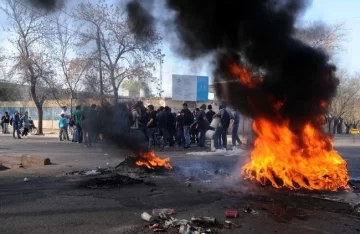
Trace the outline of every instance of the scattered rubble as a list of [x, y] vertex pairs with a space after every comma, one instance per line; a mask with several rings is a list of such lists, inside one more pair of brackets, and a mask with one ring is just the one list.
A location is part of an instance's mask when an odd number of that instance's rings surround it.
[[240, 228], [240, 225], [230, 221], [225, 221], [225, 223], [221, 224], [217, 221], [215, 217], [193, 217], [189, 220], [185, 219], [178, 219], [169, 215], [176, 213], [174, 209], [166, 208], [164, 209], [153, 209], [153, 216], [144, 211], [141, 215], [141, 218], [146, 221], [150, 223], [148, 227], [154, 232], [165, 232], [171, 229], [177, 228], [179, 234], [206, 234], [217, 233], [217, 230], [225, 227], [229, 229], [236, 228]]
[[228, 218], [235, 218], [239, 217], [239, 213], [236, 211], [227, 210], [225, 213], [225, 216]]
[[226, 223], [225, 227], [229, 229], [232, 229], [233, 227], [238, 228], [242, 227], [241, 226], [237, 224], [235, 224], [235, 223], [231, 221], [225, 220], [225, 225]]
[[258, 213], [260, 212], [253, 210], [250, 206], [246, 206], [243, 210], [244, 213], [248, 213], [254, 215], [260, 214]]
[[175, 209], [168, 208], [165, 208], [161, 209], [153, 209], [152, 211], [152, 215], [155, 216], [160, 216], [161, 214], [170, 215], [174, 214], [176, 213]]
[[109, 174], [114, 172], [115, 171], [111, 168], [108, 168], [102, 169], [99, 167], [97, 167], [97, 169], [90, 170], [78, 171], [74, 171], [66, 174], [69, 175], [83, 175], [87, 176], [98, 175]]
[[141, 214], [141, 218], [146, 221], [151, 222], [154, 220], [153, 216], [152, 216], [146, 212], [144, 212]]

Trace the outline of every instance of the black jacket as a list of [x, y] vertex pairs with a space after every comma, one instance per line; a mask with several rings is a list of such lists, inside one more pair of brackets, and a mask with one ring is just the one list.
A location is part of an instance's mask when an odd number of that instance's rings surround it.
[[183, 122], [184, 126], [189, 126], [193, 123], [194, 119], [193, 115], [189, 109], [184, 109], [182, 110], [183, 116]]

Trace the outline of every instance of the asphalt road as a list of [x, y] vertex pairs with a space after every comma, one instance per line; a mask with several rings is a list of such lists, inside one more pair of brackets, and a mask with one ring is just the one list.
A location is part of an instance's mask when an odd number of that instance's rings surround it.
[[[238, 177], [239, 169], [246, 158], [246, 150], [239, 156], [228, 157], [217, 155], [187, 155], [188, 151], [166, 151], [158, 154], [162, 157], [170, 156], [175, 170], [169, 174], [147, 173], [143, 174], [123, 172], [127, 175], [143, 180], [145, 183], [129, 185], [124, 184], [109, 188], [91, 188], [84, 186], [95, 178], [107, 177], [111, 175], [99, 175], [87, 176], [66, 174], [74, 171], [94, 169], [97, 167], [106, 168], [107, 163], [111, 166], [115, 166], [131, 153], [106, 145], [100, 144], [92, 148], [69, 142], [59, 142], [56, 138], [32, 136], [28, 139], [16, 140], [6, 136], [0, 136], [0, 155], [13, 157], [15, 163], [17, 157], [24, 154], [45, 156], [50, 158], [54, 165], [42, 167], [18, 168], [0, 171], [0, 233], [123, 233], [152, 233], [140, 217], [143, 211], [151, 212], [153, 208], [171, 207], [177, 210], [175, 217], [189, 219], [193, 216], [214, 216], [222, 223], [225, 221], [224, 211], [228, 209], [240, 211], [240, 217], [232, 221], [241, 225], [241, 229], [217, 229], [219, 233], [359, 233], [360, 213], [359, 203], [360, 199], [358, 192], [324, 193], [309, 193], [301, 191], [286, 191], [260, 187], [252, 183], [246, 183]], [[347, 137], [336, 137], [334, 146], [348, 163], [350, 177], [360, 177], [360, 161], [358, 153], [360, 146], [360, 140]], [[252, 213], [241, 212], [248, 205], [256, 212]], [[177, 233], [177, 229], [170, 229], [167, 233]], [[190, 187], [184, 181], [190, 177]], [[30, 182], [24, 182], [24, 177], [28, 178]]]

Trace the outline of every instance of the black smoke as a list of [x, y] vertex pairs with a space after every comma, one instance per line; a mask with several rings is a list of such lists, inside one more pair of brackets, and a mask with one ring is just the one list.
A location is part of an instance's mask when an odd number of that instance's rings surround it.
[[[141, 41], [149, 38], [153, 38], [156, 31], [153, 26], [154, 24], [154, 17], [146, 10], [144, 8], [140, 3], [139, 1], [133, 1], [128, 3], [126, 7], [128, 15], [131, 20], [129, 22], [131, 31], [133, 32], [137, 39]], [[147, 8], [151, 8], [152, 6], [152, 1], [148, 1]]]
[[[273, 121], [290, 119], [292, 128], [296, 132], [298, 128], [308, 121], [319, 125], [319, 116], [325, 114], [326, 109], [319, 104], [323, 101], [329, 102], [336, 92], [338, 81], [334, 76], [335, 67], [328, 64], [329, 58], [324, 52], [311, 47], [294, 38], [296, 18], [306, 9], [309, 1], [301, 0], [220, 0], [166, 0], [167, 9], [161, 14], [175, 13], [174, 18], [166, 24], [174, 29], [181, 43], [176, 45], [178, 53], [189, 59], [196, 59], [211, 54], [215, 54], [214, 65], [214, 79], [218, 96], [243, 113], [251, 117], [264, 117]], [[252, 74], [261, 75], [263, 82], [252, 89], [237, 82], [238, 78], [233, 76], [229, 71], [229, 66], [232, 62], [242, 67], [251, 67]], [[279, 115], [273, 106], [278, 102], [283, 102]], [[141, 16], [133, 20], [142, 21]], [[234, 82], [224, 84], [225, 80]]]
[[56, 10], [64, 6], [65, 2], [65, 0], [26, 0], [24, 1], [34, 7], [46, 10], [47, 11], [51, 11]]

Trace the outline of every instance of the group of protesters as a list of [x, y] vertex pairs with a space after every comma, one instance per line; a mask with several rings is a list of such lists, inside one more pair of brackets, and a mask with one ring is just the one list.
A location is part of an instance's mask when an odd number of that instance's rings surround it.
[[29, 116], [27, 111], [23, 114], [18, 111], [15, 111], [13, 115], [10, 116], [8, 112], [5, 112], [1, 119], [2, 134], [10, 134], [9, 129], [9, 125], [12, 126], [13, 132], [13, 137], [14, 139], [18, 139], [27, 138], [30, 129], [35, 128], [35, 126], [33, 122]]
[[184, 103], [180, 112], [173, 113], [170, 107], [166, 106], [155, 110], [154, 106], [150, 105], [146, 108], [141, 101], [130, 107], [132, 114], [134, 123], [131, 129], [138, 129], [144, 133], [148, 141], [148, 147], [150, 148], [154, 147], [156, 133], [160, 134], [163, 136], [165, 147], [171, 147], [176, 144], [185, 148], [190, 148], [191, 143], [197, 143], [197, 146], [201, 148], [205, 148], [206, 136], [206, 132], [210, 130], [214, 131], [214, 145], [216, 149], [227, 149], [227, 135], [230, 125], [232, 125], [232, 146], [241, 145], [242, 143], [238, 135], [240, 116], [238, 112], [234, 112], [234, 114], [226, 108], [226, 105], [220, 105], [218, 113], [214, 112], [211, 105], [207, 106], [204, 104], [192, 111], [188, 107], [187, 103]]
[[[204, 104], [193, 110], [189, 109], [187, 103], [183, 103], [181, 111], [177, 112], [173, 112], [171, 108], [167, 106], [162, 106], [157, 109], [152, 105], [145, 106], [141, 100], [134, 104], [128, 104], [120, 103], [115, 106], [108, 105], [104, 107], [100, 107], [94, 104], [90, 106], [76, 106], [74, 110], [69, 112], [67, 107], [63, 105], [58, 124], [59, 128], [59, 141], [71, 141], [75, 143], [83, 143], [87, 146], [92, 146], [93, 143], [100, 140], [105, 137], [107, 133], [116, 132], [125, 133], [136, 131], [142, 133], [144, 140], [149, 148], [153, 148], [156, 143], [156, 136], [162, 136], [164, 147], [182, 146], [186, 149], [195, 144], [201, 148], [206, 148], [206, 132], [209, 130], [214, 131], [213, 137], [214, 141], [214, 145], [216, 149], [227, 149], [227, 136], [228, 130], [232, 125], [232, 146], [242, 145], [238, 135], [238, 131], [240, 116], [238, 112], [233, 113], [225, 107], [227, 105], [220, 105], [217, 113], [212, 110], [212, 106]], [[27, 136], [30, 126], [34, 126], [27, 112], [23, 115], [17, 111], [11, 116], [7, 112], [2, 116], [1, 121], [3, 135], [9, 133], [9, 125], [13, 125], [13, 138], [20, 139]], [[23, 132], [20, 131], [20, 127], [23, 127]]]

